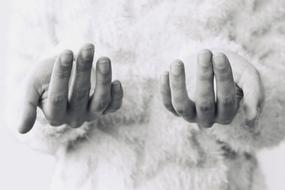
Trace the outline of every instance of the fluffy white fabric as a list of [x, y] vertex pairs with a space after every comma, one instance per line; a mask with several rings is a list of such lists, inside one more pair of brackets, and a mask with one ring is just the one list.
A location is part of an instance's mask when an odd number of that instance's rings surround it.
[[[64, 0], [29, 0], [16, 2], [10, 28], [8, 63], [10, 81], [7, 86], [7, 125], [13, 129], [16, 123], [15, 117], [19, 103], [16, 98], [21, 96], [20, 83], [35, 66], [40, 58], [57, 53], [66, 48], [76, 51], [84, 42], [93, 42], [96, 47], [96, 56], [109, 56], [113, 63], [114, 78], [120, 79], [123, 83], [125, 94], [123, 106], [118, 112], [103, 117], [92, 123], [85, 124], [81, 128], [73, 129], [63, 126], [56, 128], [49, 126], [40, 114], [35, 126], [30, 133], [19, 137], [34, 148], [55, 154], [57, 159], [57, 166], [50, 189], [91, 189], [105, 190], [120, 189], [129, 190], [156, 189], [171, 190], [175, 189], [224, 190], [229, 189], [260, 190], [264, 187], [254, 154], [259, 148], [276, 145], [281, 141], [285, 134], [284, 120], [285, 106], [284, 62], [285, 58], [285, 2], [281, 0], [237, 0], [233, 1], [225, 0], [143, 0], [139, 1], [121, 0], [80, 0], [76, 1]], [[244, 114], [242, 108], [231, 125], [215, 125], [212, 129], [200, 130], [195, 124], [191, 124], [173, 116], [164, 109], [157, 91], [157, 76], [165, 70], [173, 59], [180, 58], [190, 67], [189, 76], [193, 79], [195, 71], [195, 53], [204, 48], [215, 48], [228, 49], [243, 55], [260, 71], [266, 94], [264, 107], [254, 127], [250, 128], [244, 124]], [[193, 80], [189, 81], [189, 89], [195, 89]], [[11, 96], [15, 96], [15, 101], [11, 101]]]

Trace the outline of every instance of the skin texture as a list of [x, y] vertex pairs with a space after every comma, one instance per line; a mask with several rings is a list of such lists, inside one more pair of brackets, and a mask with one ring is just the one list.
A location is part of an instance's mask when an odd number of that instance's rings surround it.
[[[63, 124], [67, 124], [72, 127], [79, 127], [86, 121], [94, 121], [103, 114], [114, 112], [122, 106], [123, 92], [120, 81], [112, 81], [111, 59], [104, 57], [97, 60], [96, 67], [96, 82], [94, 92], [90, 92], [91, 86], [91, 75], [94, 53], [94, 44], [86, 44], [80, 50], [75, 61], [72, 51], [66, 50], [56, 57], [47, 60], [42, 63], [29, 78], [24, 98], [22, 114], [19, 127], [19, 133], [26, 133], [31, 130], [36, 119], [36, 113], [37, 107], [41, 108], [49, 124], [53, 126], [58, 126]], [[170, 71], [163, 74], [161, 78], [161, 91], [163, 103], [167, 110], [178, 116], [182, 117], [189, 122], [196, 122], [200, 127], [207, 128], [211, 127], [214, 123], [225, 124], [231, 123], [239, 108], [240, 99], [244, 98], [243, 108], [246, 112], [246, 122], [249, 126], [257, 118], [263, 99], [263, 93], [258, 72], [245, 60], [239, 56], [231, 52], [223, 53], [214, 53], [209, 50], [202, 50], [198, 56], [198, 61], [195, 98], [195, 102], [188, 97], [188, 93], [186, 87], [184, 63], [180, 60], [176, 60], [171, 66]], [[237, 80], [235, 82], [233, 75], [232, 68], [234, 68]], [[214, 80], [216, 80], [216, 93], [214, 89]], [[75, 72], [72, 76], [72, 66]], [[232, 64], [230, 64], [229, 56], [232, 60]]]
[[104, 114], [113, 112], [119, 109], [122, 103], [123, 93], [120, 81], [116, 81], [112, 82], [111, 62], [109, 58], [103, 57], [98, 59], [96, 65], [96, 78], [95, 91], [90, 94], [91, 82], [90, 84], [94, 52], [94, 44], [86, 44], [80, 50], [75, 61], [75, 73], [73, 79], [71, 74], [74, 58], [73, 52], [69, 50], [65, 50], [58, 56], [44, 61], [29, 78], [25, 94], [24, 104], [19, 127], [19, 133], [26, 133], [31, 130], [36, 119], [36, 111], [37, 107], [41, 108], [50, 125], [54, 126], [58, 126], [63, 124], [67, 124], [72, 127], [79, 127], [86, 121], [92, 121]]
[[[246, 124], [250, 126], [257, 118], [263, 102], [263, 91], [259, 75], [255, 68], [240, 56], [231, 52], [227, 52], [227, 55], [219, 52], [214, 53], [209, 50], [203, 50], [198, 54], [195, 98], [195, 102], [189, 98], [186, 87], [184, 63], [180, 60], [174, 61], [171, 65], [170, 72], [165, 72], [161, 78], [161, 92], [164, 106], [171, 112], [178, 116], [182, 117], [189, 122], [196, 122], [200, 127], [207, 128], [211, 127], [214, 123], [225, 124], [230, 124], [234, 118], [239, 108], [239, 104], [242, 98], [244, 98], [244, 103], [242, 109], [245, 109], [246, 113]], [[232, 69], [233, 64], [237, 80], [235, 83], [234, 79]], [[214, 89], [214, 79], [216, 82], [216, 93]], [[231, 65], [228, 56], [233, 60]]]

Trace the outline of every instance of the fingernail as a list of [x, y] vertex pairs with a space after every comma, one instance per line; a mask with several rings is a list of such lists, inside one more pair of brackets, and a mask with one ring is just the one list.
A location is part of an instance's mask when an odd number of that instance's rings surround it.
[[180, 75], [182, 73], [183, 69], [183, 63], [179, 60], [175, 61], [172, 65], [171, 63], [171, 73], [174, 75]]
[[218, 68], [225, 68], [226, 64], [226, 58], [224, 54], [220, 53], [217, 53], [219, 54], [215, 54], [213, 57], [213, 59], [214, 65]]
[[86, 46], [81, 50], [81, 55], [83, 60], [88, 61], [92, 60], [93, 59], [94, 51], [94, 46], [91, 44], [90, 44]]
[[98, 60], [98, 67], [101, 73], [102, 72], [103, 74], [107, 74], [109, 72], [110, 68], [110, 60], [107, 58], [102, 58]]
[[70, 66], [72, 64], [73, 60], [73, 55], [72, 51], [68, 50], [65, 50], [61, 55], [60, 57], [60, 61], [63, 66]]
[[204, 49], [206, 50], [202, 50], [198, 55], [198, 64], [203, 67], [207, 67], [211, 65], [211, 62], [212, 54], [210, 50]]
[[114, 91], [118, 92], [121, 91], [121, 85], [119, 81], [114, 81], [112, 85], [113, 85], [113, 87]]

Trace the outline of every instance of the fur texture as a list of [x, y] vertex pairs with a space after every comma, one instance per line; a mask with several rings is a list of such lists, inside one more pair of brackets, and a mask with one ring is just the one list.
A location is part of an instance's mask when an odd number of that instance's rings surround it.
[[[57, 53], [66, 48], [76, 51], [85, 42], [92, 42], [96, 45], [95, 56], [109, 56], [113, 63], [114, 77], [123, 81], [125, 96], [123, 106], [118, 112], [103, 117], [92, 123], [87, 123], [79, 129], [71, 129], [66, 126], [55, 128], [49, 126], [39, 112], [39, 117], [34, 128], [30, 133], [19, 138], [35, 148], [55, 155], [57, 159], [57, 166], [52, 182], [51, 189], [113, 190], [173, 189], [214, 190], [261, 190], [264, 186], [254, 153], [260, 148], [276, 145], [283, 139], [285, 132], [284, 122], [285, 104], [283, 96], [285, 89], [284, 79], [285, 41], [285, 4], [283, 0], [237, 0], [233, 1], [223, 0], [169, 0], [143, 0], [139, 1], [121, 0], [80, 0], [76, 1], [62, 0], [30, 0], [16, 2], [10, 28], [8, 63], [10, 81], [7, 86], [7, 98], [13, 94], [17, 100], [21, 93], [17, 85], [37, 63], [38, 59]], [[188, 65], [191, 78], [195, 77], [195, 53], [203, 48], [215, 48], [228, 49], [242, 54], [260, 71], [266, 94], [263, 109], [253, 128], [244, 125], [244, 112], [241, 108], [231, 125], [215, 125], [212, 129], [202, 130], [197, 127], [171, 115], [162, 106], [158, 91], [157, 78], [173, 59], [180, 58]], [[13, 129], [16, 123], [13, 116], [20, 104], [19, 101], [7, 101], [7, 125]], [[194, 83], [190, 78], [189, 89], [195, 89]]]

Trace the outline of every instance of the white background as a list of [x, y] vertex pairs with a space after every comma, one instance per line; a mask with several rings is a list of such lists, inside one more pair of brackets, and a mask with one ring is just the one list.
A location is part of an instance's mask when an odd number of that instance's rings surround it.
[[[19, 143], [8, 131], [2, 124], [1, 111], [4, 109], [1, 97], [3, 90], [5, 68], [5, 64], [10, 64], [5, 62], [5, 38], [9, 12], [9, 1], [0, 0], [0, 190], [21, 190], [25, 189], [34, 190], [47, 190], [51, 179], [54, 165], [54, 160], [52, 157], [34, 152], [24, 145]], [[269, 190], [285, 190], [285, 142], [282, 145], [270, 150], [265, 150], [259, 154], [260, 163], [266, 177], [266, 181], [268, 184]]]

